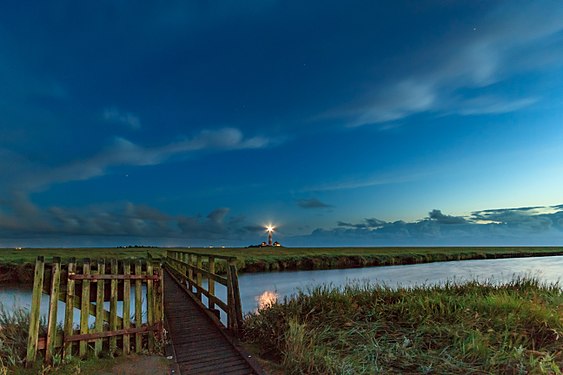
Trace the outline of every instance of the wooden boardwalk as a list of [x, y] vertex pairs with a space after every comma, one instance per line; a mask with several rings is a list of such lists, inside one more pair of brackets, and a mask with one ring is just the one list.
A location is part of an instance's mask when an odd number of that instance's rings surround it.
[[169, 337], [172, 342], [177, 368], [181, 374], [229, 374], [233, 375], [254, 374], [264, 374], [246, 353], [242, 352], [217, 323], [212, 320], [182, 287], [169, 273], [165, 271], [164, 305], [166, 324]]

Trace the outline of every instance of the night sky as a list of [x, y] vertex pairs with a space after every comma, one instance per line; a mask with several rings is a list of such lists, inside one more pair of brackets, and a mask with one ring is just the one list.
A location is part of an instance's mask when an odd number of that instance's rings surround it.
[[563, 3], [559, 0], [527, 1], [290, 1], [258, 0], [137, 2], [125, 1], [14, 2], [3, 4], [0, 17], [0, 246], [107, 246], [130, 245], [191, 246], [242, 246], [265, 241], [264, 224], [276, 224], [274, 239], [290, 246], [533, 245], [563, 245]]

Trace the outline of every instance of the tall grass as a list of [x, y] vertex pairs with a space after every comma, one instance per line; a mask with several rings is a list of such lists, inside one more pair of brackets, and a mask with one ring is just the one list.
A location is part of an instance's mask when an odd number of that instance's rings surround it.
[[[8, 372], [8, 368], [18, 367], [24, 364], [26, 355], [30, 315], [28, 310], [16, 306], [9, 312], [0, 301], [0, 374]], [[46, 334], [46, 323], [43, 317], [40, 322], [40, 335]]]
[[245, 340], [258, 345], [263, 356], [273, 358], [290, 374], [303, 374], [444, 373], [453, 374], [513, 373], [547, 373], [560, 374], [563, 366], [563, 293], [560, 285], [541, 285], [536, 279], [520, 278], [501, 285], [488, 282], [448, 283], [444, 285], [394, 289], [365, 283], [354, 283], [342, 288], [335, 288], [327, 285], [300, 292], [291, 298], [245, 317]]

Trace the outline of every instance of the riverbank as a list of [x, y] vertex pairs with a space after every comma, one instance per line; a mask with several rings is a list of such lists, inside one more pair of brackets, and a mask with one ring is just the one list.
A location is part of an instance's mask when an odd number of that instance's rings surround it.
[[560, 285], [545, 286], [532, 279], [517, 279], [502, 285], [474, 282], [438, 286], [392, 289], [376, 285], [356, 284], [337, 289], [326, 286], [315, 288], [307, 293], [300, 292], [292, 298], [250, 315], [245, 319], [245, 340], [257, 350], [257, 354], [272, 361], [284, 372], [289, 374], [384, 373], [560, 373], [563, 365], [563, 292]]
[[[264, 248], [186, 248], [180, 249], [192, 252], [236, 257], [239, 272], [245, 273], [294, 270], [342, 269], [347, 268], [426, 263], [445, 261], [481, 259], [490, 259], [563, 255], [563, 247], [426, 247], [348, 248], [304, 248], [266, 247]], [[79, 259], [84, 257], [97, 258], [119, 258], [146, 257], [149, 252], [154, 257], [161, 257], [168, 248], [136, 248], [79, 248], [57, 249], [0, 249], [0, 284], [13, 283], [31, 284], [33, 280], [33, 264], [37, 255], [43, 255], [49, 260], [56, 255], [64, 259], [71, 257]], [[219, 263], [217, 270], [222, 271]]]

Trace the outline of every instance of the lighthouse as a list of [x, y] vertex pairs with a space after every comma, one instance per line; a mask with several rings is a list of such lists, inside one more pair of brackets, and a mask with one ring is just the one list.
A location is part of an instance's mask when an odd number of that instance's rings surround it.
[[269, 246], [273, 246], [273, 232], [275, 228], [274, 226], [270, 225], [269, 224], [266, 228], [266, 230], [268, 234], [268, 238], [267, 245]]

